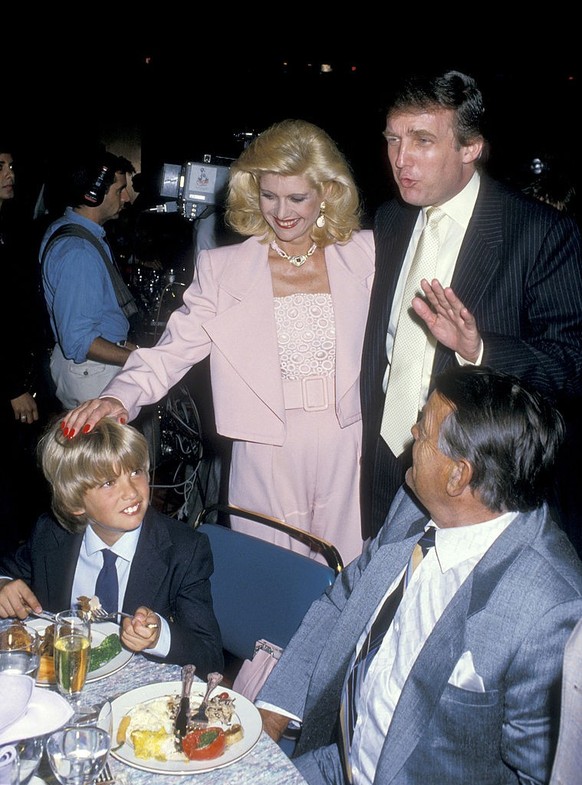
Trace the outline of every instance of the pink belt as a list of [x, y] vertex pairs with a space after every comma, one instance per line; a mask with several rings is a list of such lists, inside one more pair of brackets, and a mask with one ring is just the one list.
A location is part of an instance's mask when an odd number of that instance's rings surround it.
[[335, 377], [327, 375], [310, 375], [297, 380], [284, 380], [283, 385], [285, 409], [293, 409], [302, 408], [306, 411], [322, 411], [333, 405], [335, 397]]

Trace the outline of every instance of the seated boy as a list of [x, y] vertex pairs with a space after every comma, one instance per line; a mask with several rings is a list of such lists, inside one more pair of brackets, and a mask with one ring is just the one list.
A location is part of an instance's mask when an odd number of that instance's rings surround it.
[[96, 596], [96, 581], [104, 562], [102, 550], [108, 548], [116, 554], [115, 567], [118, 580], [118, 605], [114, 608], [134, 615], [121, 621], [120, 638], [125, 647], [154, 659], [175, 664], [193, 663], [200, 678], [223, 668], [222, 642], [212, 603], [210, 577], [213, 571], [213, 558], [207, 537], [179, 521], [164, 515], [149, 506], [149, 453], [147, 441], [134, 427], [105, 418], [90, 432], [71, 440], [63, 436], [60, 417], [46, 431], [39, 442], [38, 455], [51, 492], [52, 515], [45, 513], [39, 518], [28, 541], [9, 554], [0, 554], [0, 576], [11, 576], [0, 580], [0, 618], [13, 617], [24, 619], [31, 610], [36, 613], [46, 610], [57, 612], [75, 604], [81, 596]]

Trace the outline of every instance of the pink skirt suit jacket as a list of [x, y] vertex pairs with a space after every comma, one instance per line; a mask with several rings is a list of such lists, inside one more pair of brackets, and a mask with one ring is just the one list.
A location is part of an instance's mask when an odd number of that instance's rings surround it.
[[[197, 363], [209, 355], [213, 402], [218, 433], [237, 442], [282, 447], [286, 441], [288, 420], [285, 402], [273, 301], [273, 292], [267, 245], [252, 237], [241, 243], [203, 251], [199, 254], [192, 282], [185, 292], [182, 306], [173, 312], [156, 346], [133, 351], [119, 375], [103, 390], [102, 396], [112, 396], [123, 402], [132, 421], [143, 406], [157, 402]], [[329, 245], [324, 250], [335, 317], [336, 345], [335, 390], [335, 416], [340, 430], [355, 425], [358, 432], [357, 442], [361, 446], [361, 414], [359, 381], [363, 339], [374, 272], [374, 244], [372, 231], [362, 229], [345, 245]], [[245, 499], [233, 498], [228, 500], [245, 507]], [[239, 471], [233, 455], [231, 477]], [[359, 474], [359, 458], [351, 474]], [[272, 509], [257, 509], [268, 514], [273, 514]]]

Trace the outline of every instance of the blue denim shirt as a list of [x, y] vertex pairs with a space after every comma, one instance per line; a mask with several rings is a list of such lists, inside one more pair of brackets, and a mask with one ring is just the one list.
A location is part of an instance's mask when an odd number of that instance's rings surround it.
[[[129, 323], [118, 303], [108, 270], [101, 256], [91, 243], [82, 238], [66, 236], [58, 240], [49, 248], [42, 265], [42, 276], [44, 293], [54, 337], [65, 357], [77, 363], [86, 362], [88, 349], [95, 338], [100, 337], [115, 343], [127, 339]], [[40, 249], [40, 259], [51, 235], [64, 224], [75, 223], [87, 229], [101, 241], [107, 253], [111, 256], [108, 245], [104, 242], [105, 232], [102, 226], [77, 214], [72, 208], [67, 207], [63, 216], [52, 223], [45, 232]]]

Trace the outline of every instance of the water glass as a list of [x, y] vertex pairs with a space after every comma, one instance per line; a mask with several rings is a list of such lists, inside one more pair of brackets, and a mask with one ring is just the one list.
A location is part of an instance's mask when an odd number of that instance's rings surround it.
[[37, 630], [21, 621], [12, 619], [7, 619], [0, 622], [0, 672], [15, 674], [23, 674], [36, 678], [40, 662], [40, 653], [41, 639]]
[[39, 768], [44, 748], [44, 736], [34, 737], [15, 742], [15, 746], [18, 752], [20, 764], [19, 785], [28, 785]]
[[47, 757], [52, 771], [61, 785], [93, 785], [104, 767], [107, 760], [111, 742], [110, 734], [94, 725], [84, 727], [67, 727], [54, 732], [48, 738], [46, 744]]

